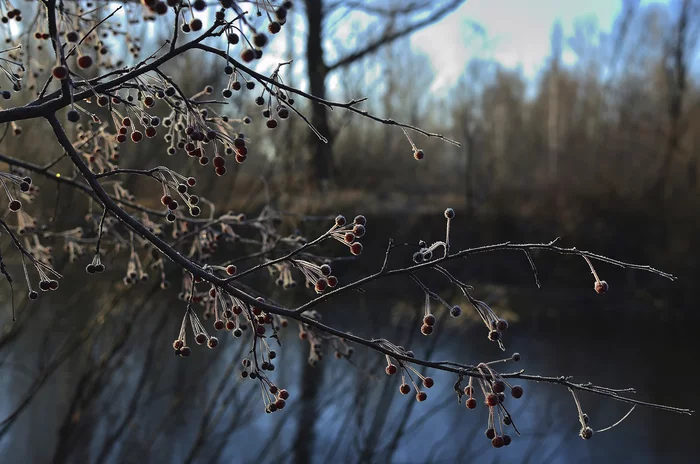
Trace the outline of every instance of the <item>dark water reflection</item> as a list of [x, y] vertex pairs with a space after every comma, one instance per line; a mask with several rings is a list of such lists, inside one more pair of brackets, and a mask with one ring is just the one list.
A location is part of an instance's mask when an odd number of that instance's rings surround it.
[[[638, 407], [622, 425], [587, 442], [580, 440], [574, 403], [566, 389], [552, 385], [525, 383], [525, 397], [507, 402], [522, 434], [508, 447], [495, 451], [483, 435], [488, 414], [483, 406], [468, 412], [451, 391], [455, 377], [431, 372], [436, 381], [425, 404], [398, 393], [399, 379], [383, 375], [383, 360], [358, 348], [354, 364], [328, 357], [317, 372], [323, 384], [314, 399], [316, 412], [311, 418], [301, 403], [301, 381], [306, 349], [291, 329], [284, 339], [274, 378], [293, 395], [284, 412], [265, 415], [257, 384], [238, 377], [242, 343], [227, 337], [215, 354], [199, 348], [188, 361], [173, 357], [168, 347], [179, 323], [178, 312], [151, 305], [138, 312], [130, 339], [98, 380], [89, 375], [121, 327], [109, 327], [88, 347], [81, 347], [51, 375], [0, 442], [0, 463], [51, 462], [186, 462], [189, 456], [192, 462], [292, 462], [299, 457], [295, 443], [301, 411], [313, 427], [309, 443], [313, 462], [518, 462], [547, 463], [624, 462], [638, 463], [695, 462], [697, 418]], [[574, 292], [537, 293], [510, 289], [507, 293], [510, 308], [518, 312], [519, 320], [510, 327], [506, 353], [521, 352], [524, 360], [509, 368], [548, 375], [567, 375], [611, 387], [637, 387], [639, 399], [696, 409], [699, 405], [696, 391], [698, 350], [692, 333], [693, 315], [677, 320], [643, 300], [613, 301], [591, 307]], [[351, 307], [332, 306], [323, 317], [360, 335], [385, 337], [412, 346], [418, 354], [430, 353], [430, 359], [476, 362], [498, 359], [502, 353], [486, 339], [483, 327], [446, 320], [433, 338], [420, 336], [409, 312], [377, 310], [391, 304], [369, 293]], [[57, 308], [58, 320], [44, 318], [3, 349], [0, 403], [0, 416], [5, 417], [20, 403], [42, 365], [49, 363], [79, 319], [74, 308]], [[580, 395], [595, 430], [611, 425], [629, 410], [626, 405], [591, 395]], [[125, 304], [119, 317], [123, 320], [135, 308]], [[144, 364], [154, 354], [145, 374]]]

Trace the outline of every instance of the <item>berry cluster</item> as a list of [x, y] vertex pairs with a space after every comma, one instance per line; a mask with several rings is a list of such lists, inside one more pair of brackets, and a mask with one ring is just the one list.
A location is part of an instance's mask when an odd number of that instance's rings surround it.
[[31, 300], [37, 299], [39, 294], [34, 290], [31, 282], [27, 268], [27, 259], [33, 266], [39, 277], [39, 284], [38, 286], [41, 291], [56, 291], [59, 287], [58, 279], [63, 277], [51, 267], [52, 260], [51, 255], [52, 251], [51, 247], [40, 245], [38, 238], [35, 234], [33, 243], [26, 243], [23, 252], [24, 257], [22, 263], [29, 293], [28, 295]]
[[22, 21], [22, 11], [14, 6], [11, 1], [8, 0], [0, 3], [0, 21], [4, 24], [8, 24], [12, 19], [18, 22]]
[[15, 174], [0, 172], [0, 183], [8, 199], [8, 207], [11, 212], [19, 212], [22, 208], [22, 202], [14, 195], [10, 186], [16, 187], [19, 191], [18, 194], [20, 195], [28, 193], [32, 190], [32, 181], [30, 177], [24, 176], [20, 176]]
[[[409, 362], [396, 358], [392, 362], [392, 357], [385, 355], [387, 364], [385, 368], [385, 373], [390, 376], [393, 376], [400, 372], [401, 380], [399, 387], [399, 392], [403, 395], [407, 395], [412, 391], [411, 384], [415, 393], [415, 397], [418, 402], [423, 402], [428, 398], [427, 394], [422, 388], [429, 389], [433, 387], [435, 383], [431, 377], [425, 376], [412, 366]], [[413, 351], [405, 350], [402, 346], [396, 345], [386, 340], [379, 340], [378, 344], [382, 347], [403, 356], [414, 357]]]
[[[254, 100], [257, 106], [264, 107], [261, 114], [266, 120], [266, 125], [268, 129], [274, 129], [278, 127], [278, 120], [274, 117], [276, 116], [281, 120], [285, 120], [289, 118], [290, 114], [290, 108], [293, 108], [295, 101], [288, 93], [280, 88], [275, 86], [274, 88], [264, 87], [263, 93]], [[289, 63], [283, 63], [271, 74], [271, 79], [274, 84], [284, 83], [279, 73], [281, 66]], [[267, 100], [265, 97], [266, 91], [268, 95]], [[316, 130], [312, 126], [311, 130]], [[322, 139], [324, 138], [317, 133]]]
[[[331, 274], [332, 270], [330, 265], [326, 263], [320, 265], [304, 260], [295, 260], [291, 260], [293, 266], [301, 271], [305, 278], [306, 288], [313, 288], [317, 294], [321, 294], [328, 289], [332, 289], [336, 287], [338, 283], [338, 278]], [[290, 288], [294, 286], [294, 280], [288, 281], [280, 283], [286, 288]], [[279, 277], [289, 279], [288, 273], [283, 277], [282, 273]], [[280, 279], [277, 279], [278, 285]]]
[[243, 369], [240, 374], [243, 379], [259, 380], [262, 388], [264, 405], [266, 413], [272, 413], [281, 410], [286, 406], [286, 402], [289, 398], [289, 392], [285, 389], [281, 389], [275, 384], [265, 375], [264, 370], [270, 371], [274, 370], [274, 365], [271, 361], [276, 358], [276, 352], [265, 345], [263, 360], [258, 366], [258, 361], [257, 356], [253, 356], [253, 362], [249, 357], [243, 358], [242, 363]]
[[[437, 319], [433, 314], [431, 308], [431, 299], [437, 299], [442, 305], [446, 307], [451, 317], [455, 318], [459, 317], [462, 313], [461, 307], [457, 305], [451, 305], [439, 296], [422, 285], [425, 294], [424, 315], [421, 327], [421, 333], [426, 336], [432, 335]], [[417, 278], [413, 280], [417, 280]]]
[[[483, 395], [484, 401], [489, 411], [487, 429], [485, 435], [496, 449], [511, 444], [511, 437], [505, 431], [504, 427], [512, 426], [517, 434], [519, 433], [513, 422], [512, 417], [504, 405], [507, 397], [505, 392], [510, 390], [510, 396], [515, 399], [521, 398], [524, 392], [522, 387], [518, 385], [513, 385], [500, 375], [489, 365], [494, 363], [481, 363], [475, 368], [480, 377], [470, 377], [468, 385], [461, 391], [459, 386], [460, 382], [455, 385], [455, 389], [459, 397], [466, 396], [465, 405], [467, 409], [475, 409], [478, 403], [474, 396], [478, 388]], [[520, 359], [520, 355], [516, 352], [510, 359], [502, 361], [512, 360], [516, 361]], [[476, 378], [477, 387], [473, 386]]]
[[214, 349], [218, 344], [218, 338], [209, 335], [194, 311], [190, 308], [188, 308], [182, 322], [180, 332], [178, 337], [172, 344], [175, 354], [181, 357], [189, 357], [191, 354], [191, 349], [187, 344], [186, 336], [187, 334], [187, 326], [190, 325], [193, 332], [195, 343], [199, 345], [207, 344], [210, 349]]
[[488, 339], [494, 342], [498, 342], [502, 350], [505, 350], [502, 341], [503, 332], [505, 332], [508, 328], [508, 322], [504, 319], [497, 316], [497, 315], [488, 304], [483, 301], [470, 298], [470, 302], [486, 326], [489, 331], [488, 334]]
[[339, 242], [347, 246], [352, 254], [356, 256], [361, 254], [364, 246], [357, 240], [364, 236], [366, 232], [366, 225], [367, 221], [364, 215], [360, 215], [356, 216], [352, 223], [347, 223], [346, 219], [343, 215], [338, 215], [335, 220], [335, 224], [329, 231], [330, 236]]
[[[277, 330], [288, 325], [287, 319], [263, 311], [259, 306], [249, 305], [222, 289], [212, 286], [206, 291], [197, 291], [196, 284], [204, 281], [198, 277], [193, 280], [186, 276], [183, 280], [183, 286], [185, 290], [179, 295], [183, 299], [188, 299], [188, 309], [194, 313], [193, 304], [201, 307], [204, 320], [214, 318], [213, 328], [217, 331], [225, 330], [231, 332], [234, 338], [240, 338], [251, 326], [253, 334], [263, 340], [268, 332], [267, 325], [272, 337], [276, 337]], [[223, 268], [227, 274], [235, 274], [236, 270], [234, 265]], [[258, 301], [262, 303], [266, 300], [258, 296]], [[211, 271], [218, 269], [217, 267], [210, 267]]]
[[[0, 74], [6, 76], [12, 86], [12, 91], [19, 92], [22, 88], [21, 79], [24, 68], [20, 61], [21, 58], [20, 53], [21, 47], [17, 46], [1, 50], [0, 51]], [[4, 100], [8, 100], [12, 98], [12, 93], [8, 90], [3, 90], [0, 86], [0, 95]], [[19, 15], [13, 15], [14, 19], [22, 17]], [[5, 20], [8, 18], [4, 16], [1, 20]], [[0, 8], [2, 8], [2, 4], [0, 4]], [[7, 23], [7, 21], [3, 21], [3, 23]]]
[[160, 201], [163, 206], [167, 209], [165, 216], [168, 222], [174, 222], [177, 217], [175, 213], [181, 205], [172, 195], [178, 195], [182, 202], [188, 209], [191, 216], [196, 217], [200, 215], [201, 211], [199, 204], [200, 200], [198, 196], [190, 193], [188, 190], [196, 185], [196, 179], [192, 177], [187, 177], [165, 167], [159, 167], [154, 175], [160, 179], [163, 191]]

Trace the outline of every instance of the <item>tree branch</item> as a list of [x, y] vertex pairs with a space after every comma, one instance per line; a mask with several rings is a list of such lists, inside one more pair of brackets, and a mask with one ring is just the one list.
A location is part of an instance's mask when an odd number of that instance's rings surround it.
[[398, 31], [388, 31], [376, 39], [367, 43], [364, 47], [337, 61], [326, 68], [329, 72], [349, 65], [369, 54], [373, 53], [383, 46], [395, 41], [400, 38], [414, 33], [417, 31], [437, 22], [462, 4], [466, 0], [451, 0], [450, 2], [431, 14], [429, 17], [418, 21], [408, 26], [404, 26]]

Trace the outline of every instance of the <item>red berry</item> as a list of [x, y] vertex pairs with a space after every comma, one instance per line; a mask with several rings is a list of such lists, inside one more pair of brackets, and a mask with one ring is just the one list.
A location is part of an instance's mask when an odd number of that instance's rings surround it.
[[241, 53], [241, 58], [244, 62], [249, 63], [254, 60], [256, 55], [253, 49], [243, 49]]
[[400, 393], [404, 395], [406, 395], [411, 392], [409, 391], [411, 390], [409, 385], [404, 383], [400, 387]]
[[392, 375], [396, 374], [397, 370], [397, 368], [394, 364], [390, 364], [386, 366], [385, 371], [387, 375]]
[[207, 338], [205, 334], [201, 333], [200, 333], [195, 336], [195, 342], [200, 345], [201, 345], [206, 342]]
[[359, 242], [355, 242], [350, 246], [350, 250], [352, 254], [356, 256], [361, 254], [361, 253], [363, 249], [363, 245]]
[[83, 55], [78, 58], [77, 63], [78, 61], [78, 66], [82, 69], [86, 69], [92, 66], [93, 62], [93, 58], [88, 55]]
[[434, 380], [430, 377], [425, 377], [423, 380], [423, 385], [427, 388], [431, 388], [433, 385], [434, 387]]
[[603, 281], [596, 281], [594, 287], [596, 292], [600, 294], [606, 293], [609, 289], [609, 287], [606, 281], [602, 280]]
[[271, 22], [268, 26], [268, 30], [271, 34], [275, 34], [279, 33], [281, 29], [281, 25], [277, 22]]
[[315, 291], [318, 293], [322, 293], [327, 288], [328, 284], [326, 279], [320, 279], [316, 281], [315, 286]]
[[229, 275], [233, 275], [236, 273], [237, 269], [235, 265], [228, 265], [226, 268], [226, 273]]
[[423, 150], [415, 150], [413, 155], [416, 160], [421, 160], [424, 158], [424, 154]]
[[327, 280], [328, 284], [328, 287], [333, 288], [337, 286], [338, 282], [338, 281], [337, 277], [330, 275], [332, 276], [328, 276]]
[[356, 224], [353, 228], [353, 232], [357, 238], [360, 238], [364, 236], [366, 231], [364, 226], [359, 224]]
[[427, 393], [421, 391], [416, 394], [416, 398], [418, 402], [422, 402], [426, 400], [427, 398]]
[[289, 394], [287, 390], [285, 389], [283, 389], [279, 391], [278, 397], [284, 400], [288, 400], [289, 396]]
[[133, 131], [131, 135], [131, 139], [134, 143], [138, 143], [139, 142], [143, 139], [143, 135], [140, 131], [136, 130], [137, 131]]
[[506, 387], [505, 383], [501, 380], [497, 380], [493, 383], [492, 387], [492, 391], [496, 393], [500, 393], [504, 392]]
[[503, 447], [504, 445], [504, 441], [503, 437], [499, 436], [497, 436], [493, 438], [491, 442], [492, 442], [493, 447], [498, 448]]
[[498, 397], [495, 393], [490, 393], [486, 395], [485, 403], [490, 407], [494, 407], [495, 406], [499, 403]]
[[60, 66], [56, 66], [52, 69], [52, 73], [53, 77], [59, 80], [63, 80], [67, 78], [68, 76], [68, 70], [65, 66], [59, 65]]
[[436, 319], [433, 314], [427, 314], [423, 319], [423, 324], [429, 326], [434, 326]]
[[466, 402], [466, 407], [469, 409], [475, 409], [477, 405], [477, 403], [476, 399], [472, 398], [469, 398]]
[[433, 326], [423, 325], [422, 324], [421, 331], [422, 334], [427, 336], [433, 333]]

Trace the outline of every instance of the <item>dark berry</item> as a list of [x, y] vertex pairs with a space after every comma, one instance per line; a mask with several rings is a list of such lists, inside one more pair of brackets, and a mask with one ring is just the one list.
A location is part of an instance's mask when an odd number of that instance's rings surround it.
[[521, 398], [524, 392], [522, 387], [518, 385], [514, 386], [513, 386], [511, 390], [511, 394], [515, 399]]

